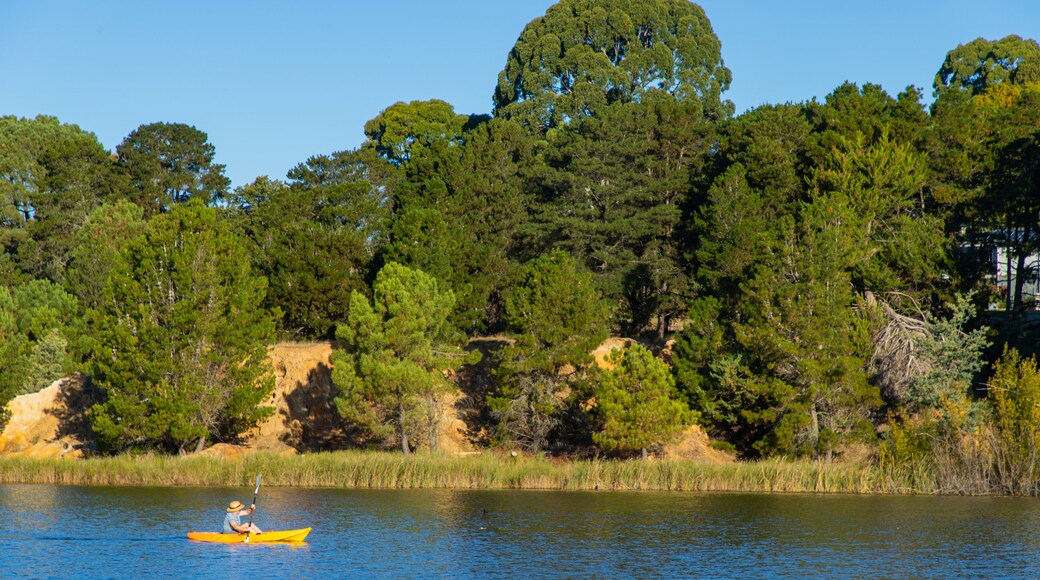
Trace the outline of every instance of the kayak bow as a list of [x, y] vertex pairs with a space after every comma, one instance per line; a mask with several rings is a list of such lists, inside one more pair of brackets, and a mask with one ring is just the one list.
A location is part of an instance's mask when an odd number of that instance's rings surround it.
[[210, 532], [188, 532], [188, 539], [197, 541], [221, 543], [255, 543], [278, 542], [302, 542], [313, 528], [308, 528], [280, 531], [269, 531], [257, 534], [229, 534]]

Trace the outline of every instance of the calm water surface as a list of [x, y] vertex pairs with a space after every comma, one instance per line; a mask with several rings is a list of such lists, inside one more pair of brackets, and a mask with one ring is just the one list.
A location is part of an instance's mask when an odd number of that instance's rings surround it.
[[253, 489], [102, 487], [33, 485], [0, 485], [0, 578], [65, 578], [190, 577], [255, 578], [430, 577], [434, 578], [821, 577], [1037, 577], [1040, 573], [1040, 503], [1033, 499], [659, 493], [491, 491], [375, 491], [262, 488], [255, 521], [269, 530], [315, 526], [305, 545], [222, 545], [191, 542], [184, 537], [189, 530], [218, 531], [227, 502], [236, 499], [249, 503]]

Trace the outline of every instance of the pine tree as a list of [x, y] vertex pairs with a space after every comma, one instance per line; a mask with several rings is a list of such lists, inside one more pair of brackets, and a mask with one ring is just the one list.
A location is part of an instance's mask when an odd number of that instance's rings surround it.
[[593, 434], [593, 441], [605, 450], [622, 453], [640, 450], [644, 459], [648, 456], [647, 448], [654, 444], [665, 442], [680, 432], [694, 417], [685, 404], [676, 399], [675, 382], [667, 365], [642, 346], [633, 345], [626, 348], [615, 350], [607, 360], [617, 367], [602, 374], [595, 390], [595, 413], [602, 423], [599, 430]]
[[[374, 256], [386, 212], [379, 187], [366, 176], [366, 163], [352, 152], [342, 152], [328, 158], [313, 158], [289, 172], [297, 181], [290, 186], [263, 177], [246, 186], [237, 189], [231, 199], [231, 217], [236, 227], [251, 243], [253, 265], [270, 281], [265, 306], [282, 311], [280, 325], [283, 335], [306, 338], [330, 338], [334, 333], [336, 324], [344, 320], [352, 291], [365, 289], [365, 278]], [[317, 166], [328, 164], [320, 177], [315, 176]]]
[[669, 321], [682, 310], [687, 294], [688, 278], [683, 263], [684, 215], [691, 193], [691, 181], [698, 176], [712, 142], [712, 126], [704, 120], [698, 102], [678, 102], [662, 92], [652, 91], [639, 103], [618, 103], [604, 108], [597, 116], [585, 118], [549, 134], [546, 161], [550, 169], [546, 185], [530, 229], [537, 229], [537, 250], [565, 249], [596, 274], [597, 285], [608, 299], [620, 303], [619, 321], [628, 332], [639, 333], [651, 327], [663, 342]]
[[565, 252], [558, 250], [538, 258], [527, 265], [520, 281], [505, 294], [505, 321], [513, 332], [514, 343], [502, 350], [495, 374], [498, 390], [488, 401], [498, 422], [499, 440], [519, 444], [536, 453], [548, 444], [565, 403], [566, 392], [583, 374], [592, 361], [590, 352], [606, 338], [609, 309], [594, 286], [591, 275], [581, 269], [576, 260]]
[[479, 350], [467, 355], [461, 348], [461, 335], [448, 321], [456, 300], [451, 290], [444, 288], [434, 277], [392, 262], [379, 271], [373, 286], [373, 297], [371, 301], [357, 291], [353, 292], [347, 322], [338, 327], [336, 337], [344, 346], [333, 354], [333, 381], [342, 393], [335, 402], [341, 415], [380, 439], [391, 440], [396, 438], [405, 454], [411, 453], [412, 444], [425, 439], [435, 451], [440, 396], [454, 391], [455, 387], [446, 375], [464, 364], [479, 359]]
[[253, 274], [243, 241], [234, 235], [217, 211], [196, 201], [178, 205], [149, 221], [143, 236], [134, 238], [122, 249], [112, 268], [97, 309], [89, 312], [96, 337], [90, 368], [106, 399], [91, 409], [90, 416], [101, 449], [113, 452], [129, 449], [151, 449], [180, 452], [202, 449], [208, 440], [231, 441], [274, 410], [261, 405], [273, 390], [274, 380], [264, 348], [274, 335], [274, 315], [260, 307], [267, 286], [264, 279]]

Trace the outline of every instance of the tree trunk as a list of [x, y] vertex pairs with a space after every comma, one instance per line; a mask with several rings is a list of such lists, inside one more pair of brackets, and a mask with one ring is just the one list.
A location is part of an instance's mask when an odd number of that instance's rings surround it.
[[643, 447], [641, 451], [642, 451], [642, 458], [643, 460], [647, 460], [649, 456], [648, 451], [646, 447]]
[[401, 444], [404, 455], [408, 456], [411, 452], [408, 436], [405, 426], [405, 412], [403, 403], [399, 403], [399, 427], [401, 435]]
[[820, 434], [819, 419], [816, 404], [814, 401], [810, 407], [811, 422], [810, 431], [810, 438], [816, 459], [820, 457], [820, 443], [819, 432]]
[[199, 453], [203, 450], [205, 446], [206, 438], [207, 437], [204, 436], [200, 437], [198, 442], [196, 446], [195, 453]]
[[1006, 312], [1009, 316], [1013, 309], [1013, 297], [1011, 281], [1011, 269], [1012, 235], [1010, 223], [1005, 223], [1005, 234], [1006, 238], [1005, 243], [1006, 258], [1005, 256], [1006, 268]]
[[1026, 256], [1020, 253], [1016, 258], [1013, 302], [1015, 311], [1020, 311], [1022, 307], [1022, 301], [1023, 289], [1026, 278], [1024, 274]]
[[[1017, 310], [1021, 310], [1023, 303], [1023, 292], [1027, 279], [1027, 270], [1026, 266], [1028, 241], [1020, 240], [1016, 266], [1014, 293], [1014, 303]], [[1031, 237], [1031, 233], [1027, 227], [1022, 232], [1023, 237]]]
[[429, 421], [428, 426], [428, 434], [429, 446], [431, 453], [437, 451], [439, 427], [440, 421], [437, 397], [430, 395], [427, 402], [429, 408], [427, 409]]
[[[668, 322], [668, 314], [664, 311], [660, 311], [658, 314], [658, 325], [657, 332], [659, 341], [663, 344], [665, 340], [665, 336], [667, 332]], [[664, 282], [659, 290], [662, 296], [666, 295], [668, 291], [668, 286], [667, 282]]]

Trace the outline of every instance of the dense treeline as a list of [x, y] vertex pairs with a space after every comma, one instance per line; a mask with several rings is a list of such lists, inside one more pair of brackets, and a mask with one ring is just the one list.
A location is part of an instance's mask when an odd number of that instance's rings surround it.
[[[150, 448], [180, 452], [233, 438], [271, 411], [258, 406], [273, 386], [262, 348], [274, 339], [337, 339], [338, 410], [378, 441], [392, 441], [404, 450], [434, 442], [439, 394], [455, 389], [451, 371], [476, 362], [465, 337], [504, 332], [509, 345], [492, 354], [493, 392], [479, 404], [490, 422], [489, 443], [552, 451], [645, 452], [694, 421], [743, 456], [800, 455], [826, 459], [862, 443], [894, 469], [920, 465], [953, 489], [1001, 485], [1014, 492], [1033, 492], [1040, 481], [1040, 418], [1029, 411], [1037, 386], [1030, 280], [1036, 277], [1040, 216], [1040, 44], [1017, 37], [969, 42], [939, 56], [931, 106], [914, 86], [893, 96], [877, 85], [844, 83], [820, 101], [766, 105], [736, 116], [724, 95], [732, 79], [706, 14], [687, 0], [563, 0], [524, 28], [497, 81], [493, 116], [466, 116], [439, 100], [394, 103], [366, 124], [361, 147], [310, 157], [279, 180], [262, 177], [232, 191], [205, 132], [176, 122], [142, 125], [109, 154], [91, 133], [51, 117], [0, 119], [0, 401], [35, 389], [76, 369], [91, 376], [104, 398], [90, 413], [102, 452]], [[588, 353], [612, 332], [643, 340], [617, 355], [611, 372], [595, 371]], [[995, 255], [1016, 275], [997, 279]], [[670, 344], [670, 365], [651, 354]]]

